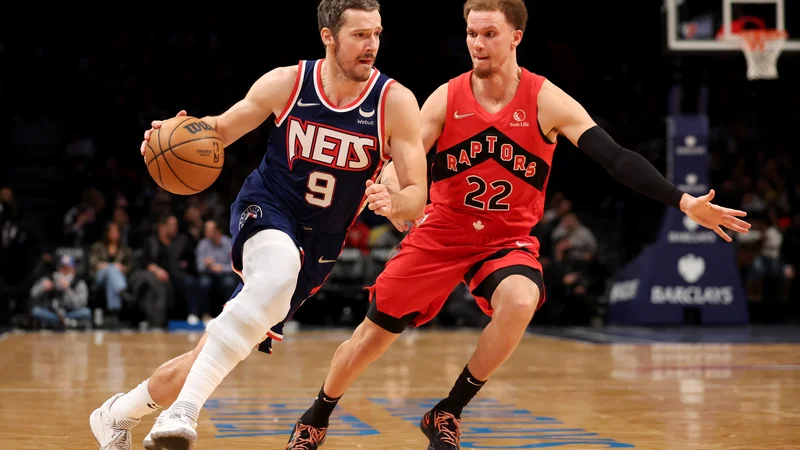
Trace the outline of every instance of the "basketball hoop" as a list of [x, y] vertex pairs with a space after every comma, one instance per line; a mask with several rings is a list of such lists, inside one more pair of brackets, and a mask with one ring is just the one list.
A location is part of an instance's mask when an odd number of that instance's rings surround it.
[[774, 79], [778, 78], [777, 66], [777, 61], [782, 51], [788, 35], [785, 31], [773, 29], [749, 29], [735, 32], [734, 36], [740, 39], [742, 47], [748, 66], [747, 74], [748, 80], [765, 79]]

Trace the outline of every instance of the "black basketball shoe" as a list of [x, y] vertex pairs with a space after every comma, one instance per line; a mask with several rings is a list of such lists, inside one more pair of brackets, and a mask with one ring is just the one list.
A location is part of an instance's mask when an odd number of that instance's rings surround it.
[[299, 420], [297, 420], [291, 434], [285, 450], [317, 450], [324, 442], [326, 438], [327, 428], [317, 428], [304, 424]]
[[460, 419], [451, 414], [434, 408], [424, 414], [420, 423], [420, 428], [429, 440], [429, 445], [426, 450], [460, 450]]

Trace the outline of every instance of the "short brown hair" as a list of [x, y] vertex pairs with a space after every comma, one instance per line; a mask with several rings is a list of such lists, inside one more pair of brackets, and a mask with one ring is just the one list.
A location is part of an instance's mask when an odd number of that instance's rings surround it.
[[503, 13], [507, 21], [515, 28], [524, 32], [528, 18], [527, 8], [523, 0], [467, 0], [464, 5], [464, 19], [467, 20], [468, 16], [471, 11], [499, 11]]
[[320, 31], [324, 28], [329, 28], [332, 34], [336, 37], [340, 28], [344, 22], [344, 12], [350, 9], [360, 10], [369, 12], [375, 10], [380, 11], [379, 0], [322, 0], [318, 5], [317, 11], [318, 25]]

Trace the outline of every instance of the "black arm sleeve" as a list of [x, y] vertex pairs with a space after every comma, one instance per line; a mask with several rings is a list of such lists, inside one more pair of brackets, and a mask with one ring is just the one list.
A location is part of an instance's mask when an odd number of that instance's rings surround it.
[[665, 204], [679, 209], [680, 200], [684, 192], [664, 178], [660, 172], [642, 156], [619, 145], [599, 126], [594, 126], [582, 134], [578, 141], [578, 146], [581, 150], [604, 168], [618, 182], [644, 195], [648, 196]]

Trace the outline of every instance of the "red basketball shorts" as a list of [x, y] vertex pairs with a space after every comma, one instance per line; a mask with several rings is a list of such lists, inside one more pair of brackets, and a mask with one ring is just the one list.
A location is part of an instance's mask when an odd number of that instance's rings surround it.
[[480, 224], [474, 225], [471, 219], [465, 217], [466, 224], [456, 224], [437, 213], [434, 205], [429, 205], [421, 222], [403, 240], [398, 251], [389, 260], [373, 286], [368, 287], [371, 305], [367, 315], [371, 320], [388, 331], [399, 333], [409, 326], [418, 327], [434, 318], [460, 281], [466, 284], [482, 310], [488, 315], [492, 316], [491, 296], [502, 280], [512, 275], [522, 275], [532, 280], [539, 287], [540, 297], [537, 309], [543, 304], [545, 294], [542, 277], [542, 267], [538, 260], [539, 241], [533, 236], [505, 237], [495, 237], [480, 234]]

